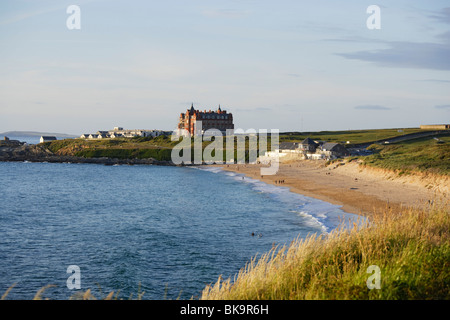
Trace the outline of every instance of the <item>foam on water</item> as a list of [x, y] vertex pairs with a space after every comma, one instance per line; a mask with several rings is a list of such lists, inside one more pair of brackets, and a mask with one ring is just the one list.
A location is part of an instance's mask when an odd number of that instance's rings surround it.
[[327, 233], [334, 229], [342, 224], [347, 227], [351, 226], [355, 223], [362, 219], [360, 216], [344, 212], [340, 206], [292, 192], [288, 187], [272, 185], [256, 179], [249, 178], [243, 174], [224, 170], [220, 167], [191, 167], [193, 168], [217, 174], [223, 174], [236, 181], [247, 184], [253, 189], [258, 192], [267, 194], [269, 196], [274, 198], [282, 203], [293, 212], [303, 219], [302, 223], [311, 227], [319, 227], [323, 233]]

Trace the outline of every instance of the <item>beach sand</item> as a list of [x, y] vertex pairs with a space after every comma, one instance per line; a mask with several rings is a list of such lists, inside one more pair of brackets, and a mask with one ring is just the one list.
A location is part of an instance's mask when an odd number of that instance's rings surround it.
[[221, 167], [225, 170], [243, 174], [251, 178], [258, 179], [267, 183], [289, 187], [291, 191], [307, 196], [325, 201], [333, 204], [342, 206], [342, 210], [351, 213], [367, 216], [375, 212], [382, 212], [388, 209], [396, 210], [407, 207], [422, 208], [428, 206], [433, 203], [447, 206], [448, 202], [450, 179], [446, 177], [435, 177], [427, 175], [420, 175], [400, 176], [390, 171], [364, 167], [355, 162], [338, 162], [327, 166], [324, 161], [303, 160], [286, 163], [281, 163], [276, 175], [261, 176], [261, 165], [255, 164], [247, 164], [213, 165]]

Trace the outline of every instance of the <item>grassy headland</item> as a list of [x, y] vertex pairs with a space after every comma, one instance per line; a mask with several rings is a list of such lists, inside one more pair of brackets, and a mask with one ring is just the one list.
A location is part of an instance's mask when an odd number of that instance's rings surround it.
[[423, 138], [414, 140], [385, 145], [379, 144], [374, 144], [367, 148], [375, 153], [372, 155], [361, 158], [365, 165], [396, 171], [400, 174], [404, 174], [418, 172], [446, 175], [450, 175], [450, 136], [445, 136], [435, 139], [432, 137]]
[[103, 157], [123, 159], [138, 159], [153, 158], [160, 161], [170, 161], [172, 147], [177, 143], [171, 141], [169, 137], [162, 136], [154, 138], [148, 137], [124, 138], [97, 140], [73, 139], [58, 140], [44, 143], [42, 144], [56, 155], [74, 156], [88, 158], [99, 158]]
[[[417, 172], [446, 175], [450, 174], [450, 131], [448, 135], [439, 135], [436, 140], [433, 136], [387, 144], [373, 143], [368, 149], [372, 151], [373, 155], [357, 157], [366, 165], [391, 170], [401, 174]], [[150, 158], [163, 161], [170, 161], [172, 148], [179, 143], [166, 136], [162, 136], [154, 138], [148, 137], [122, 138], [102, 140], [69, 139], [47, 142], [42, 144], [56, 155], [67, 155], [88, 158], [99, 158], [103, 157], [123, 159], [141, 159]], [[368, 144], [382, 140], [425, 131], [419, 129], [411, 128], [391, 129], [313, 132], [303, 133], [293, 132], [280, 134], [280, 142], [292, 141], [299, 142], [308, 137], [317, 140], [342, 143], [347, 147], [363, 144]], [[212, 142], [205, 141], [201, 144], [204, 148]], [[267, 145], [270, 151], [270, 136]], [[246, 140], [246, 150], [248, 150], [248, 140]], [[236, 157], [237, 142], [234, 147]], [[224, 151], [223, 161], [227, 160]], [[245, 157], [248, 159], [248, 152]]]
[[347, 147], [351, 147], [357, 145], [373, 143], [367, 148], [374, 153], [368, 156], [358, 156], [364, 165], [395, 171], [400, 174], [407, 174], [416, 172], [446, 175], [450, 175], [450, 131], [445, 135], [432, 136], [386, 144], [379, 142], [384, 140], [410, 134], [426, 132], [424, 130], [413, 128], [407, 128], [403, 129], [381, 129], [367, 130], [329, 131], [306, 133], [287, 133], [280, 135], [280, 141], [293, 141], [298, 142], [308, 137], [314, 140], [321, 140], [331, 142], [343, 143]]
[[423, 132], [423, 130], [416, 128], [399, 128], [397, 129], [380, 129], [358, 130], [331, 131], [309, 132], [289, 132], [280, 134], [280, 142], [299, 142], [309, 137], [314, 140], [318, 140], [345, 144], [348, 140], [352, 144], [358, 144], [371, 142], [390, 138], [397, 137], [402, 135]]

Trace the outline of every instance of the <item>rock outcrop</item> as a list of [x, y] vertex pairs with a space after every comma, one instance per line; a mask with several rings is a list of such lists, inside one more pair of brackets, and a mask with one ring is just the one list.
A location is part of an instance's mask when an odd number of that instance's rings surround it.
[[2, 143], [0, 146], [0, 161], [20, 161], [39, 162], [62, 163], [88, 163], [109, 165], [122, 164], [135, 165], [139, 164], [148, 165], [174, 165], [169, 161], [159, 161], [152, 158], [140, 159], [123, 159], [103, 157], [97, 158], [88, 158], [65, 155], [57, 155], [53, 153], [44, 146], [42, 145], [35, 145]]

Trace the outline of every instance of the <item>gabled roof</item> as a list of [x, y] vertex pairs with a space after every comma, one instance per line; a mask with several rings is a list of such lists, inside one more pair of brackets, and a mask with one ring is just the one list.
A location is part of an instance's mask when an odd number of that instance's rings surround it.
[[279, 149], [282, 150], [294, 150], [298, 148], [298, 143], [294, 142], [283, 142], [279, 144]]
[[337, 146], [338, 144], [339, 143], [335, 143], [327, 142], [328, 143], [324, 143], [322, 146], [322, 149], [327, 150], [331, 150]]
[[329, 142], [322, 145], [322, 150], [331, 151], [342, 151], [347, 152], [347, 150], [342, 144], [336, 143], [329, 143]]
[[308, 137], [309, 138], [304, 139], [301, 143], [303, 145], [312, 145], [317, 146], [317, 143]]

